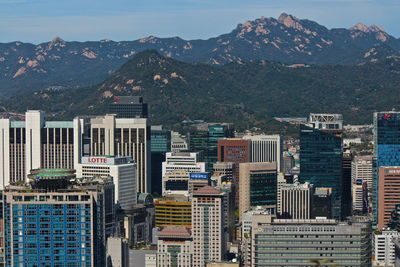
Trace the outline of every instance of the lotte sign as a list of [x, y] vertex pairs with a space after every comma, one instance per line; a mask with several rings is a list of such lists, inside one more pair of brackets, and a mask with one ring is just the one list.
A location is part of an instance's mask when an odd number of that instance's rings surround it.
[[110, 162], [110, 158], [104, 157], [83, 157], [82, 159], [82, 163], [87, 164], [87, 163], [98, 164], [112, 164], [114, 163], [111, 157], [111, 161]]
[[105, 158], [88, 158], [88, 162], [93, 163], [107, 163], [107, 159]]

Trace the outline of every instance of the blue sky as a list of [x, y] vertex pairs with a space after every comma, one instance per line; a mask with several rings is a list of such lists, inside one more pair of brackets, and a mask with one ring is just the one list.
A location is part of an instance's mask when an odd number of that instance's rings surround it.
[[111, 39], [116, 41], [123, 40], [132, 40], [151, 35], [162, 37], [179, 36], [185, 39], [203, 39], [230, 32], [239, 23], [263, 16], [268, 17], [278, 17], [280, 13], [285, 12], [303, 18], [314, 20], [329, 28], [347, 28], [359, 22], [369, 25], [374, 24], [384, 27], [388, 33], [398, 38], [400, 37], [400, 29], [398, 19], [400, 12], [400, 0], [228, 0], [82, 0], [0, 0], [0, 42], [20, 41], [38, 43], [47, 41], [57, 36], [69, 41], [77, 41]]

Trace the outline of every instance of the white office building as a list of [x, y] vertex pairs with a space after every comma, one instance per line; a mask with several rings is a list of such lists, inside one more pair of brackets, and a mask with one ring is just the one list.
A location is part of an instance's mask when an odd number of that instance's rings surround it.
[[112, 177], [115, 187], [115, 201], [119, 203], [122, 209], [132, 209], [137, 203], [137, 187], [136, 189], [137, 177], [136, 164], [132, 161], [131, 157], [113, 156], [88, 156], [86, 157], [82, 157], [82, 163], [77, 164], [76, 171], [77, 177], [89, 178], [94, 176], [107, 177]]
[[293, 219], [311, 219], [311, 200], [313, 192], [313, 186], [308, 183], [300, 184], [296, 183], [294, 184], [289, 184], [283, 185], [280, 189], [280, 202], [278, 202], [278, 211], [282, 218]]
[[395, 245], [394, 240], [399, 239], [400, 235], [397, 231], [393, 230], [382, 230], [382, 232], [374, 234], [374, 246], [375, 264], [379, 266], [391, 267], [395, 267]]
[[200, 162], [200, 152], [166, 152], [166, 160], [162, 164], [162, 175], [163, 177], [168, 173], [174, 170], [181, 170], [185, 171], [189, 173], [191, 172], [195, 173], [196, 172], [205, 172], [205, 168], [206, 162]]
[[24, 181], [32, 169], [47, 168], [58, 168], [73, 169], [80, 159], [81, 153], [80, 147], [81, 139], [79, 121], [77, 118], [72, 121], [44, 121], [45, 113], [37, 110], [28, 110], [25, 115], [25, 121], [17, 121], [10, 119], [0, 119], [0, 189], [2, 189], [11, 182]]
[[367, 187], [369, 192], [372, 192], [373, 168], [372, 159], [372, 155], [370, 156], [357, 156], [353, 159], [352, 164], [352, 171], [351, 169], [352, 174], [352, 178], [353, 182], [359, 179], [360, 179], [367, 182]]
[[277, 171], [281, 170], [282, 160], [282, 138], [278, 135], [245, 135], [242, 139], [251, 140], [250, 150], [251, 152], [251, 162], [277, 162]]

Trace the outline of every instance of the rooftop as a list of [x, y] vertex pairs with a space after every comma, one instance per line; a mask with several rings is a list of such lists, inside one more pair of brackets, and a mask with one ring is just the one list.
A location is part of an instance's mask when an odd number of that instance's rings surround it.
[[164, 227], [158, 234], [158, 237], [161, 238], [182, 238], [186, 239], [191, 238], [191, 232], [186, 228], [182, 226], [166, 226], [168, 227]]
[[220, 195], [222, 192], [219, 190], [208, 185], [205, 186], [200, 188], [193, 192], [194, 195], [200, 195], [204, 194], [209, 195]]

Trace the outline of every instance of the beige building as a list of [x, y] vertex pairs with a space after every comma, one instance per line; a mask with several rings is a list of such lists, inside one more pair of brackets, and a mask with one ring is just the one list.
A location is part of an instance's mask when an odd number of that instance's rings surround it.
[[244, 212], [250, 209], [251, 207], [260, 206], [276, 209], [277, 191], [277, 163], [263, 163], [239, 163], [239, 170], [240, 181], [239, 188], [239, 220], [242, 221]]
[[192, 245], [192, 239], [190, 231], [186, 228], [181, 226], [167, 226], [162, 229], [158, 234], [157, 255], [157, 267], [171, 267], [175, 266], [184, 267], [191, 267], [192, 265], [193, 250]]
[[225, 241], [224, 222], [223, 203], [224, 193], [210, 186], [205, 186], [199, 189], [198, 189], [193, 192], [192, 206], [192, 225], [193, 247], [193, 267], [204, 267], [207, 262], [218, 262], [222, 261], [226, 246]]
[[296, 183], [294, 184], [287, 184], [283, 186], [279, 189], [280, 198], [278, 202], [278, 212], [282, 218], [293, 219], [311, 219], [311, 202], [313, 191], [313, 186], [307, 182], [303, 184]]

